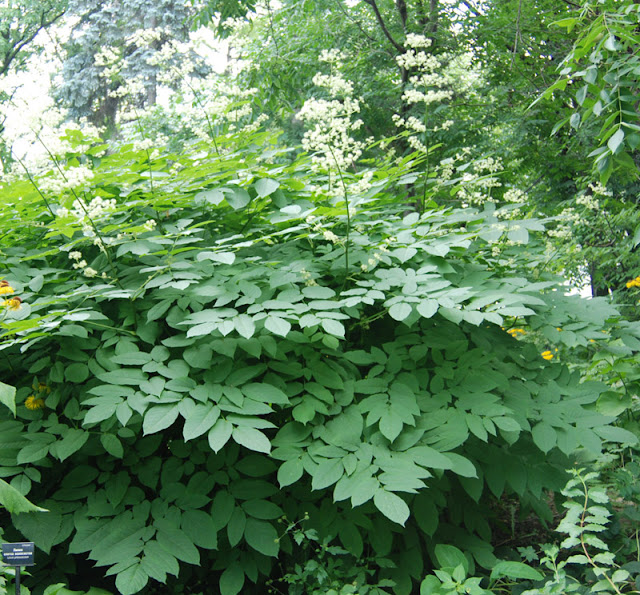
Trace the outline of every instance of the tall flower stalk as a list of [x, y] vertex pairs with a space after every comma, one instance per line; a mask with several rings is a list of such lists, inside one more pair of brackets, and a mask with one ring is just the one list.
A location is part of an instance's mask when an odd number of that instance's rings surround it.
[[[318, 61], [330, 64], [330, 74], [317, 73], [313, 79], [314, 84], [325, 91], [327, 98], [320, 99], [313, 97], [305, 102], [297, 117], [306, 122], [309, 126], [302, 139], [303, 148], [312, 153], [312, 167], [317, 172], [326, 171], [330, 179], [329, 192], [335, 196], [344, 198], [347, 216], [347, 228], [345, 242], [345, 268], [348, 275], [349, 267], [349, 252], [351, 217], [348, 188], [344, 178], [344, 172], [360, 158], [365, 146], [364, 142], [354, 139], [352, 134], [362, 127], [362, 120], [356, 117], [360, 110], [360, 100], [353, 97], [353, 86], [351, 82], [344, 79], [340, 72], [343, 66], [344, 54], [338, 50], [322, 50]], [[330, 184], [334, 170], [340, 182], [339, 188], [333, 189]]]

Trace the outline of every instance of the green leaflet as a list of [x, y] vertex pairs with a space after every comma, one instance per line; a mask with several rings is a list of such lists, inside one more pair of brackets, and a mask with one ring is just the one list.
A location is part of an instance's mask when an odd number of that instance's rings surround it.
[[38, 512], [46, 512], [46, 509], [37, 506], [28, 501], [24, 496], [13, 487], [0, 478], [0, 505], [12, 514]]
[[144, 570], [142, 563], [138, 558], [135, 558], [133, 564], [121, 572], [116, 575], [116, 586], [122, 595], [132, 595], [136, 593], [146, 586], [149, 576]]
[[10, 409], [15, 416], [16, 411], [15, 398], [16, 390], [15, 388], [4, 383], [0, 382], [0, 402]]
[[392, 521], [404, 526], [404, 525], [410, 514], [409, 508], [402, 498], [391, 492], [388, 492], [382, 489], [378, 489], [373, 498], [374, 504], [381, 513]]

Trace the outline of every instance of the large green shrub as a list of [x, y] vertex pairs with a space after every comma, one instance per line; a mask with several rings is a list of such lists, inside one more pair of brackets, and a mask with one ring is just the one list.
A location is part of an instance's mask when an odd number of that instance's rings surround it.
[[[436, 544], [453, 544], [466, 552], [470, 564], [490, 569], [497, 561], [491, 546], [490, 502], [507, 493], [544, 516], [546, 489], [560, 490], [576, 449], [598, 453], [605, 441], [632, 442], [636, 438], [593, 409], [606, 384], [585, 381], [561, 363], [541, 358], [542, 346], [514, 338], [502, 328], [528, 319], [542, 338], [552, 328], [571, 323], [566, 340], [583, 349], [606, 339], [606, 320], [617, 313], [602, 300], [580, 309], [579, 298], [564, 298], [547, 279], [531, 282], [514, 271], [526, 260], [521, 242], [541, 225], [534, 221], [499, 221], [471, 210], [430, 210], [419, 216], [394, 203], [397, 177], [407, 168], [375, 170], [369, 183], [344, 173], [354, 208], [347, 218], [346, 205], [304, 159], [286, 165], [268, 134], [254, 134], [243, 146], [221, 140], [215, 152], [202, 145], [189, 154], [159, 156], [127, 147], [107, 156], [84, 146], [32, 186], [27, 180], [4, 184], [3, 251], [5, 299], [1, 364], [4, 382], [16, 386], [16, 415], [2, 408], [0, 474], [49, 513], [17, 514], [6, 534], [31, 538], [44, 553], [33, 574], [82, 588], [92, 585], [132, 593], [200, 592], [265, 593], [265, 580], [278, 580], [305, 554], [281, 520], [302, 525], [321, 543], [334, 543], [368, 565], [358, 580], [406, 594], [425, 575]], [[512, 261], [493, 255], [490, 243], [501, 237], [515, 243]]]

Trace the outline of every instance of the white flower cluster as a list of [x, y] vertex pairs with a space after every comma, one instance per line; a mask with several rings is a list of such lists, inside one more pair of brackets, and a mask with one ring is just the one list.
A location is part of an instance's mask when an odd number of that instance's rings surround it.
[[85, 188], [87, 184], [94, 176], [93, 171], [84, 166], [78, 166], [67, 169], [62, 172], [56, 170], [48, 177], [43, 177], [39, 183], [41, 191], [49, 192], [55, 194], [61, 194], [70, 189], [81, 190]]
[[[402, 99], [407, 105], [422, 105], [426, 115], [429, 105], [450, 99], [453, 94], [452, 87], [452, 77], [443, 75], [443, 63], [441, 59], [446, 60], [451, 59], [446, 55], [438, 57], [423, 51], [431, 46], [431, 40], [423, 35], [408, 34], [405, 42], [406, 52], [396, 58], [398, 65], [405, 70], [418, 71], [409, 78], [410, 87], [403, 92]], [[407, 139], [408, 144], [418, 152], [428, 152], [428, 148], [423, 140], [414, 135], [423, 136], [428, 133], [426, 118], [421, 119], [415, 116], [401, 117], [396, 114], [393, 118], [395, 125], [412, 133]], [[435, 126], [434, 130], [448, 130], [454, 123], [449, 120], [440, 127]]]
[[94, 58], [94, 62], [96, 66], [103, 67], [111, 67], [119, 61], [121, 57], [119, 50], [115, 48], [109, 46], [105, 46], [95, 54]]
[[[56, 215], [59, 217], [73, 217], [81, 224], [84, 235], [88, 237], [93, 237], [95, 233], [93, 226], [95, 220], [107, 212], [116, 208], [116, 199], [103, 199], [97, 196], [88, 203], [83, 198], [79, 198], [74, 201], [71, 210], [61, 206], [57, 207]], [[98, 237], [95, 242], [103, 252], [105, 249]]]
[[567, 239], [571, 238], [572, 234], [572, 228], [567, 225], [562, 224], [553, 229], [547, 230], [547, 236], [554, 237], [560, 239]]
[[373, 177], [373, 171], [370, 170], [363, 173], [357, 181], [350, 184], [349, 187], [349, 194], [355, 197], [363, 195], [366, 192], [372, 187], [371, 181]]
[[331, 96], [336, 97], [340, 95], [349, 96], [353, 95], [353, 84], [349, 81], [347, 81], [338, 75], [326, 75], [318, 72], [313, 78], [312, 81], [316, 86], [327, 88]]
[[171, 33], [168, 29], [162, 28], [154, 28], [152, 29], [138, 29], [131, 35], [127, 38], [126, 42], [141, 48], [143, 47], [147, 47], [153, 43], [160, 40], [163, 35], [170, 35]]
[[503, 196], [503, 200], [510, 203], [522, 203], [526, 202], [528, 198], [527, 194], [520, 190], [516, 188], [510, 188], [505, 191]]
[[83, 274], [87, 277], [91, 278], [95, 277], [99, 273], [91, 267], [87, 266], [87, 262], [82, 258], [81, 252], [77, 251], [71, 251], [68, 256], [70, 260], [76, 260], [71, 266], [75, 269], [83, 269]]
[[270, 118], [266, 113], [262, 113], [252, 122], [242, 127], [241, 133], [252, 133], [258, 131], [263, 124]]
[[583, 206], [590, 210], [598, 210], [600, 207], [599, 200], [592, 195], [582, 193], [576, 197], [576, 204]]
[[147, 231], [153, 231], [156, 227], [157, 224], [155, 220], [151, 219], [148, 219], [143, 225], [144, 229]]
[[116, 207], [116, 199], [104, 199], [100, 197], [95, 197], [88, 203], [80, 197], [74, 201], [70, 214], [79, 220], [82, 220], [87, 217], [93, 220], [98, 218], [105, 213], [114, 210]]
[[434, 127], [434, 131], [442, 130], [444, 131], [448, 130], [453, 126], [454, 122], [453, 120], [445, 120], [440, 126], [436, 126]]
[[146, 138], [141, 140], [135, 140], [133, 143], [133, 151], [143, 151], [148, 150], [153, 148], [155, 144], [154, 139]]
[[391, 242], [394, 239], [392, 238], [385, 239], [386, 244], [379, 245], [378, 251], [374, 252], [373, 257], [369, 258], [367, 262], [360, 265], [360, 267], [363, 272], [367, 272], [370, 268], [375, 266], [379, 262], [383, 259], [383, 254], [388, 252], [387, 244]]
[[330, 242], [335, 244], [335, 243], [339, 242], [339, 237], [333, 232], [329, 230], [324, 230], [323, 232], [323, 236], [325, 240], [330, 241]]
[[429, 48], [432, 44], [432, 40], [423, 35], [419, 34], [409, 33], [406, 37], [404, 44], [405, 47], [414, 48]]
[[427, 52], [410, 49], [396, 58], [398, 65], [407, 70], [414, 69], [419, 69], [425, 72], [433, 72], [440, 68], [441, 64], [439, 60], [435, 56], [425, 53]]
[[[329, 170], [335, 167], [343, 171], [360, 157], [365, 144], [354, 139], [351, 134], [362, 126], [362, 120], [353, 118], [360, 110], [360, 102], [352, 97], [353, 89], [352, 85], [338, 74], [333, 74], [329, 76], [319, 74], [314, 77], [314, 82], [326, 90], [331, 99], [307, 99], [297, 117], [313, 126], [303, 135], [302, 144], [304, 149], [313, 153], [312, 162], [315, 170]], [[321, 61], [329, 62], [334, 65], [338, 64], [342, 54], [337, 50], [324, 50], [320, 57]]]
[[612, 197], [613, 195], [612, 191], [609, 190], [599, 182], [591, 183], [590, 182], [589, 187], [592, 191], [594, 195], [598, 195], [608, 197]]
[[334, 49], [323, 49], [320, 54], [318, 58], [318, 62], [323, 62], [335, 65], [338, 69], [342, 66], [343, 62], [347, 57], [345, 53], [338, 49], [332, 48]]
[[473, 164], [473, 168], [476, 172], [480, 173], [486, 171], [486, 172], [495, 173], [502, 170], [503, 166], [502, 162], [500, 158], [486, 157], [478, 160]]
[[308, 286], [316, 286], [317, 282], [313, 279], [312, 274], [309, 272], [304, 268], [302, 268], [300, 272], [302, 276], [305, 281], [305, 285]]

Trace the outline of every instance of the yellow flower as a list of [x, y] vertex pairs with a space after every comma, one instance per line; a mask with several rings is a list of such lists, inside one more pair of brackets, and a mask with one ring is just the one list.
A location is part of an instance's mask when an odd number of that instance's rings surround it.
[[11, 287], [7, 281], [3, 280], [4, 281], [0, 281], [0, 295], [6, 295], [13, 294], [15, 290]]
[[25, 404], [26, 408], [30, 410], [36, 410], [41, 409], [45, 407], [45, 403], [44, 399], [36, 397], [35, 395], [31, 395], [26, 399]]
[[17, 297], [13, 297], [13, 298], [5, 300], [2, 301], [2, 306], [7, 308], [11, 310], [19, 310], [21, 307], [21, 302], [22, 302], [21, 298]]
[[519, 334], [523, 334], [522, 335], [526, 334], [526, 330], [519, 328], [512, 328], [505, 331], [513, 337], [515, 337]]
[[541, 353], [541, 356], [546, 360], [551, 360], [554, 356], [554, 355], [550, 350], [546, 350]]
[[51, 388], [47, 385], [45, 383], [39, 382], [37, 388], [38, 392], [46, 392], [48, 395], [51, 391]]

